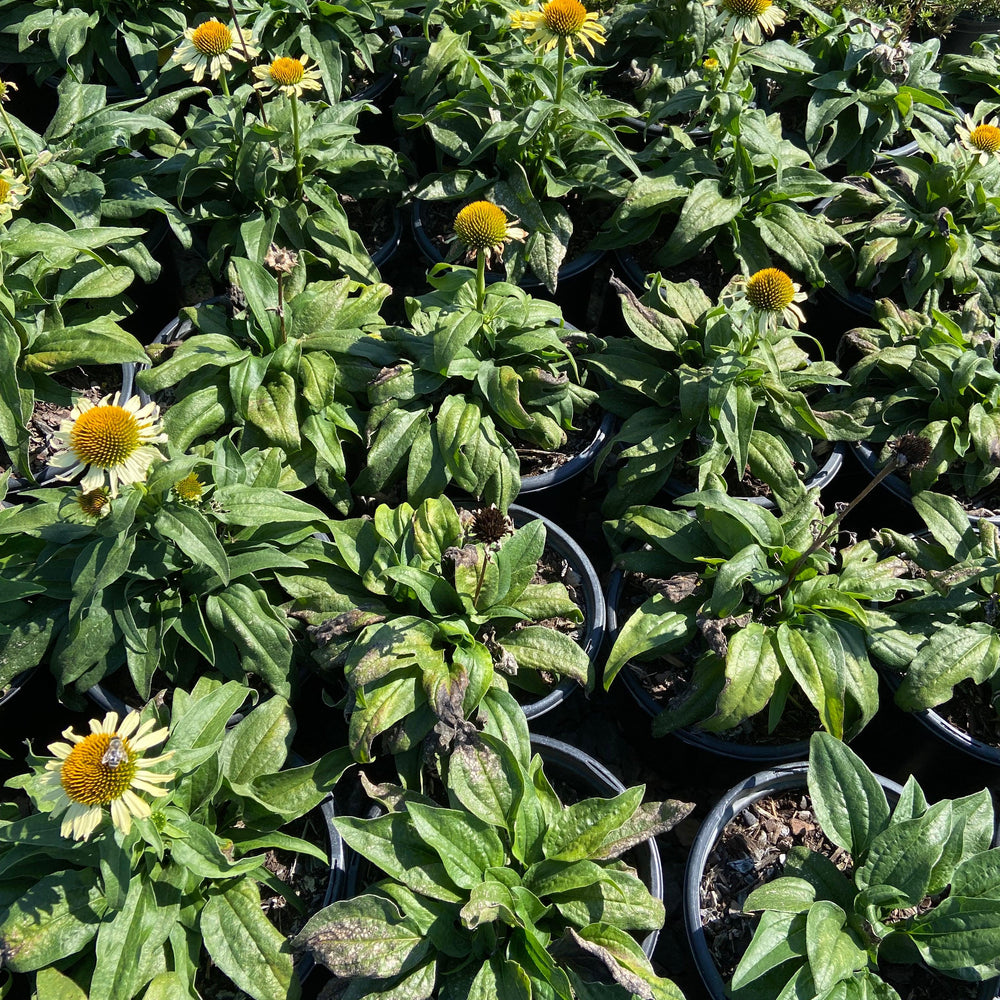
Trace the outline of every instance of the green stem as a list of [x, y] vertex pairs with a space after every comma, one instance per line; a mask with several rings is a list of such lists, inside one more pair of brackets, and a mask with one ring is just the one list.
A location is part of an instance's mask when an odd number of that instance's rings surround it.
[[301, 198], [303, 186], [302, 166], [300, 150], [298, 103], [297, 95], [293, 94], [291, 98], [294, 152], [296, 177], [296, 198]]
[[486, 288], [486, 254], [484, 250], [477, 250], [477, 282], [476, 286], [477, 304], [477, 311], [482, 312], [484, 307]]
[[219, 80], [221, 89], [224, 96], [231, 96], [227, 78], [224, 69], [220, 74]]
[[566, 48], [566, 37], [560, 36], [557, 43], [558, 51], [557, 76], [557, 86], [555, 98], [555, 104], [560, 105], [563, 91]]
[[741, 44], [741, 40], [738, 36], [734, 38], [734, 42], [729, 61], [721, 86], [721, 90], [726, 91], [738, 60]]
[[22, 149], [14, 129], [12, 126], [6, 111], [0, 103], [0, 114], [2, 114], [3, 120], [16, 148], [21, 166], [21, 170], [25, 180], [28, 180], [29, 173]]
[[776, 595], [779, 602], [793, 583], [809, 557], [825, 545], [833, 537], [848, 514], [888, 476], [900, 466], [899, 456], [895, 454], [848, 505], [839, 511], [831, 523], [818, 536], [792, 567], [784, 584]]

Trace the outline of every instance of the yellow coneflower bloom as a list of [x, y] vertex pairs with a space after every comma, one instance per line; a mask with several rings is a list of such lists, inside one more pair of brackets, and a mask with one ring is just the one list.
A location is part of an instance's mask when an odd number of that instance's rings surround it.
[[550, 51], [561, 39], [565, 40], [567, 50], [570, 56], [575, 55], [574, 40], [580, 42], [590, 55], [595, 55], [591, 41], [601, 45], [606, 41], [605, 28], [598, 23], [598, 15], [588, 11], [580, 0], [549, 0], [540, 11], [517, 12], [511, 13], [511, 26], [516, 29], [524, 29], [533, 31], [526, 40], [529, 45], [541, 43], [544, 51]]
[[187, 476], [174, 484], [174, 491], [177, 497], [181, 502], [188, 503], [196, 503], [202, 498], [204, 490], [204, 485], [200, 480], [197, 474], [193, 472]]
[[155, 797], [165, 796], [168, 792], [159, 786], [172, 780], [175, 775], [148, 771], [145, 766], [163, 761], [173, 755], [169, 752], [156, 757], [143, 758], [143, 752], [167, 738], [168, 729], [153, 730], [154, 719], [140, 724], [139, 712], [131, 712], [118, 725], [118, 713], [110, 712], [102, 722], [91, 720], [89, 734], [80, 737], [70, 727], [61, 734], [70, 742], [55, 742], [47, 748], [56, 759], [45, 763], [44, 786], [48, 792], [55, 792], [56, 800], [50, 814], [54, 817], [64, 813], [61, 829], [62, 836], [88, 840], [100, 824], [107, 805], [114, 826], [126, 834], [131, 830], [132, 817], [145, 818], [151, 814], [150, 805], [135, 792], [143, 792]]
[[207, 73], [213, 79], [218, 79], [223, 71], [228, 72], [232, 70], [231, 57], [244, 62], [247, 54], [254, 59], [260, 52], [254, 45], [252, 36], [243, 32], [243, 40], [246, 50], [230, 28], [214, 17], [193, 28], [185, 28], [184, 39], [171, 58], [171, 62], [180, 63], [185, 71], [190, 72], [194, 81], [200, 83]]
[[747, 41], [752, 44], [762, 44], [762, 32], [770, 35], [785, 22], [784, 12], [773, 5], [773, 0], [705, 0], [705, 6], [719, 6], [720, 10], [717, 19], [724, 27], [727, 34]]
[[454, 233], [448, 242], [457, 239], [468, 248], [468, 260], [474, 260], [480, 250], [485, 252], [488, 264], [499, 263], [502, 258], [505, 244], [514, 240], [523, 241], [528, 235], [526, 231], [516, 226], [518, 219], [508, 220], [505, 211], [491, 202], [481, 200], [470, 204], [461, 209], [454, 222]]
[[289, 57], [278, 57], [266, 66], [254, 67], [254, 73], [259, 80], [255, 87], [272, 95], [278, 91], [289, 97], [301, 97], [305, 90], [322, 90], [321, 75], [317, 68], [307, 68], [308, 56], [304, 56], [300, 59]]
[[117, 496], [119, 484], [139, 482], [144, 479], [153, 460], [162, 455], [153, 445], [167, 440], [159, 420], [159, 407], [151, 402], [143, 406], [139, 397], [132, 397], [122, 405], [117, 392], [114, 397], [106, 396], [95, 405], [83, 397], [76, 402], [68, 419], [64, 420], [52, 438], [58, 449], [48, 464], [59, 470], [56, 479], [71, 479], [84, 470], [81, 487], [84, 492], [93, 491], [107, 484], [112, 497]]
[[807, 296], [798, 283], [793, 282], [789, 275], [777, 268], [769, 267], [758, 271], [745, 280], [743, 295], [758, 312], [769, 314], [776, 318], [780, 316], [794, 329], [806, 319], [798, 304], [806, 300]]
[[996, 117], [987, 122], [976, 124], [972, 116], [967, 114], [963, 123], [956, 126], [956, 132], [962, 145], [976, 156], [981, 164], [985, 164], [993, 157], [1000, 154], [1000, 123]]
[[10, 220], [13, 214], [19, 207], [29, 189], [24, 176], [16, 173], [10, 168], [5, 168], [0, 173], [0, 223], [4, 223]]

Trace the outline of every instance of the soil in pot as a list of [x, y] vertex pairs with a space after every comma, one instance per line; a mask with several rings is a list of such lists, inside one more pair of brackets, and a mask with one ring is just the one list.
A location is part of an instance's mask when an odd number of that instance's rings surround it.
[[396, 231], [395, 202], [388, 198], [359, 200], [342, 193], [339, 198], [348, 220], [351, 229], [359, 235], [370, 257], [374, 257], [384, 245], [392, 239]]
[[532, 447], [526, 444], [513, 443], [520, 462], [520, 474], [523, 481], [526, 477], [540, 475], [563, 466], [585, 450], [594, 440], [602, 421], [603, 413], [596, 404], [576, 416], [579, 428], [566, 432], [567, 440], [563, 445], [551, 450]]
[[[789, 694], [781, 720], [773, 732], [768, 733], [768, 712], [766, 708], [732, 729], [710, 734], [716, 738], [736, 744], [777, 747], [808, 739], [817, 726], [815, 712], [811, 706], [801, 704], [794, 689]], [[625, 667], [649, 696], [664, 709], [685, 695], [690, 684], [695, 662], [707, 647], [699, 639], [676, 653], [667, 653], [649, 661], [640, 663], [630, 663]], [[630, 574], [625, 583], [624, 591], [619, 603], [618, 621], [623, 624], [649, 596], [634, 575]]]
[[[38, 478], [56, 451], [52, 444], [52, 436], [58, 429], [63, 420], [68, 419], [72, 410], [71, 395], [83, 396], [95, 404], [108, 395], [112, 395], [122, 387], [122, 370], [120, 366], [102, 365], [71, 369], [53, 374], [53, 380], [66, 392], [63, 400], [35, 398], [34, 411], [28, 425], [29, 441], [29, 462], [32, 473]], [[11, 466], [11, 458], [0, 443], [0, 468]]]
[[[297, 934], [311, 917], [326, 905], [330, 881], [330, 865], [311, 856], [273, 849], [266, 851], [264, 867], [276, 878], [290, 888], [301, 905], [301, 913], [277, 890], [263, 883], [258, 884], [263, 912], [282, 935], [289, 939]], [[213, 964], [197, 978], [198, 991], [205, 1000], [245, 1000], [246, 996]], [[314, 844], [324, 851], [329, 850], [329, 838], [326, 821], [321, 810], [317, 808], [290, 824], [285, 832]], [[297, 973], [302, 976], [312, 968], [312, 962], [301, 953], [294, 953], [293, 960]], [[208, 961], [207, 955], [202, 955], [203, 960]]]
[[[808, 793], [803, 789], [766, 796], [750, 805], [728, 823], [708, 858], [701, 886], [701, 916], [709, 949], [720, 975], [728, 982], [752, 938], [757, 921], [756, 915], [742, 913], [742, 905], [749, 893], [759, 886], [782, 875], [788, 851], [794, 846], [802, 846], [828, 857], [844, 874], [850, 874], [854, 866], [850, 855], [825, 837], [814, 815]], [[879, 975], [894, 987], [902, 1000], [976, 1000], [981, 984], [960, 982], [921, 966], [896, 966], [887, 964], [879, 967]]]
[[956, 727], [966, 732], [977, 740], [994, 747], [1000, 748], [1000, 716], [994, 703], [995, 695], [989, 683], [977, 684], [971, 680], [964, 680], [954, 687], [953, 697], [946, 702], [934, 708], [934, 712]]

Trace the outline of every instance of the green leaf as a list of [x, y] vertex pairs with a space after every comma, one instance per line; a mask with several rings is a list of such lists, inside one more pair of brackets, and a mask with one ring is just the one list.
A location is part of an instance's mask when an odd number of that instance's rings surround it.
[[838, 635], [810, 629], [808, 619], [803, 625], [795, 627], [785, 622], [779, 624], [776, 635], [777, 647], [783, 666], [791, 674], [816, 710], [826, 731], [840, 740], [844, 734], [846, 671], [844, 654]]
[[472, 741], [455, 745], [448, 762], [448, 792], [473, 815], [492, 826], [512, 832], [514, 816], [524, 793], [524, 778], [521, 768], [510, 749], [497, 737], [483, 733]]
[[857, 864], [863, 859], [875, 838], [885, 830], [889, 822], [889, 806], [882, 787], [860, 758], [843, 743], [827, 733], [817, 732], [811, 737], [809, 759], [809, 790], [815, 814], [826, 836], [850, 853]]
[[183, 691], [174, 694], [173, 718], [169, 737], [163, 749], [174, 751], [211, 746], [222, 741], [227, 722], [246, 700], [251, 692], [247, 687], [234, 681], [222, 685], [217, 681], [202, 680], [190, 696]]
[[742, 909], [746, 912], [756, 910], [770, 910], [793, 914], [806, 912], [816, 900], [817, 896], [816, 886], [802, 878], [787, 876], [777, 878], [758, 887], [746, 897]]
[[165, 972], [158, 975], [151, 981], [143, 996], [143, 1000], [191, 1000], [192, 995], [187, 980], [177, 972]]
[[762, 916], [750, 944], [742, 956], [732, 979], [732, 990], [738, 990], [752, 983], [766, 973], [792, 959], [806, 956], [806, 915], [801, 913], [787, 913], [776, 911], [766, 911]]
[[381, 979], [400, 974], [416, 967], [429, 952], [430, 942], [413, 919], [403, 915], [392, 901], [375, 895], [361, 895], [353, 899], [334, 903], [312, 917], [292, 943], [295, 948], [307, 948], [335, 975], [344, 978], [372, 977]]
[[222, 509], [213, 515], [224, 524], [253, 527], [276, 524], [317, 522], [322, 527], [326, 519], [319, 509], [277, 489], [239, 485], [230, 485], [216, 489], [212, 498]]
[[229, 584], [230, 576], [228, 561], [225, 550], [205, 516], [192, 507], [181, 504], [162, 507], [158, 512], [153, 525], [165, 541], [175, 543], [196, 567], [205, 565], [214, 572], [224, 586]]
[[206, 949], [214, 962], [233, 983], [256, 1000], [270, 1000], [279, 997], [295, 1000], [300, 996], [299, 981], [294, 971], [291, 956], [284, 947], [286, 939], [267, 919], [262, 912], [259, 891], [252, 879], [242, 879], [222, 892], [210, 895], [201, 914], [200, 926]]
[[287, 701], [277, 696], [267, 700], [252, 711], [240, 722], [226, 733], [221, 754], [223, 773], [232, 784], [249, 783], [262, 774], [277, 772], [284, 765], [295, 729], [294, 715]]
[[711, 178], [702, 178], [695, 184], [683, 205], [676, 225], [667, 242], [656, 256], [656, 263], [662, 268], [677, 264], [694, 256], [711, 241], [718, 229], [736, 217], [742, 208], [743, 200], [739, 197], [726, 197], [721, 193], [719, 180]]
[[645, 790], [645, 786], [635, 786], [610, 799], [596, 798], [586, 799], [564, 808], [550, 825], [544, 836], [543, 849], [545, 858], [568, 861], [590, 858], [597, 854], [608, 837], [631, 819], [639, 807]]
[[734, 726], [756, 714], [767, 705], [774, 691], [782, 667], [774, 646], [774, 631], [756, 622], [750, 622], [735, 633], [729, 641], [726, 659], [726, 683], [717, 700], [715, 714], [701, 724], [708, 731], [720, 731]]
[[423, 840], [438, 853], [449, 876], [460, 888], [469, 889], [481, 882], [487, 868], [503, 867], [506, 857], [502, 841], [492, 826], [472, 815], [456, 810], [430, 807], [417, 803], [409, 803], [407, 812], [416, 830]]
[[6, 966], [15, 973], [29, 972], [49, 966], [84, 949], [97, 933], [105, 908], [101, 891], [96, 884], [96, 871], [71, 871], [50, 874], [38, 880], [2, 913], [0, 924], [0, 946]]
[[289, 453], [297, 451], [302, 445], [296, 408], [296, 384], [287, 372], [272, 373], [266, 381], [250, 393], [246, 415], [247, 421], [260, 429], [269, 440]]
[[865, 969], [868, 963], [868, 955], [866, 949], [858, 944], [852, 932], [845, 927], [848, 915], [832, 901], [819, 900], [810, 907], [806, 916], [806, 947], [810, 970], [818, 990], [822, 992], [831, 989], [839, 981], [851, 978], [855, 972]]
[[589, 688], [592, 682], [591, 661], [586, 652], [570, 637], [550, 627], [543, 625], [530, 625], [503, 635], [500, 643], [505, 650], [513, 655], [519, 668], [550, 673], [569, 678]]
[[346, 843], [359, 854], [372, 862], [393, 879], [397, 879], [414, 891], [430, 898], [454, 903], [460, 899], [458, 888], [448, 875], [438, 854], [421, 839], [404, 813], [393, 813], [368, 820], [342, 816], [335, 817], [334, 824]]
[[151, 885], [140, 876], [132, 881], [122, 908], [115, 913], [112, 919], [101, 924], [96, 943], [96, 964], [90, 984], [90, 1000], [120, 1000], [133, 997], [143, 983], [139, 982], [139, 968], [136, 958], [145, 939], [144, 922], [147, 909], [155, 905]]
[[604, 668], [603, 683], [606, 691], [620, 670], [631, 660], [646, 653], [680, 647], [687, 641], [692, 631], [688, 616], [672, 610], [673, 604], [663, 595], [654, 595], [635, 611], [619, 632]]
[[933, 968], [944, 970], [963, 970], [962, 978], [972, 978], [969, 973], [973, 969], [975, 978], [990, 978], [995, 975], [1000, 964], [1000, 900], [951, 896], [915, 919], [908, 933], [926, 963]]
[[1000, 848], [994, 848], [977, 854], [965, 860], [956, 867], [951, 882], [951, 895], [969, 898], [983, 897], [995, 900], [1000, 899]]
[[1000, 638], [992, 627], [982, 622], [971, 622], [967, 624], [946, 624], [935, 630], [928, 641], [923, 644], [909, 666], [895, 697], [897, 704], [906, 711], [917, 711], [941, 705], [952, 697], [955, 685], [969, 678], [979, 685], [994, 675], [1000, 653]]

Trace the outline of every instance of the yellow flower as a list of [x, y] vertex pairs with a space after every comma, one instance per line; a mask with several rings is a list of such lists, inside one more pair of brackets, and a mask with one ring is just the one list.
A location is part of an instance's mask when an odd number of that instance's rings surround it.
[[193, 472], [187, 476], [174, 484], [174, 490], [179, 500], [185, 503], [196, 503], [201, 499], [204, 491], [204, 485], [200, 480], [197, 474]]
[[719, 60], [713, 57], [708, 57], [703, 62], [703, 68], [710, 73], [717, 72], [720, 68]]
[[305, 90], [322, 90], [321, 75], [317, 68], [307, 68], [308, 56], [304, 55], [301, 59], [286, 57], [277, 57], [268, 66], [254, 67], [254, 74], [259, 78], [255, 88], [264, 91], [269, 85], [268, 96], [278, 91], [289, 97], [301, 97]]
[[528, 235], [526, 231], [515, 226], [516, 219], [509, 221], [504, 210], [490, 202], [481, 200], [470, 204], [461, 209], [454, 222], [454, 234], [448, 241], [458, 240], [468, 248], [467, 260], [475, 260], [479, 251], [484, 251], [489, 264], [499, 263], [502, 258], [505, 244], [514, 240], [523, 241]]
[[139, 724], [139, 713], [132, 711], [118, 724], [118, 713], [108, 713], [103, 721], [91, 720], [89, 734], [80, 737], [70, 727], [61, 734], [68, 742], [55, 742], [47, 748], [56, 759], [46, 763], [44, 777], [46, 791], [55, 793], [56, 800], [50, 814], [55, 817], [64, 812], [61, 829], [61, 836], [87, 840], [102, 822], [105, 806], [109, 806], [113, 825], [125, 834], [129, 833], [133, 816], [141, 819], [151, 814], [150, 805], [135, 792], [144, 792], [155, 797], [165, 796], [168, 792], [159, 786], [173, 779], [174, 775], [149, 771], [144, 768], [172, 757], [172, 752], [145, 759], [142, 752], [164, 740], [169, 733], [166, 728], [153, 731], [154, 719]]
[[18, 90], [17, 84], [12, 81], [0, 79], [0, 102], [7, 103], [10, 99], [13, 93]]
[[987, 122], [976, 124], [973, 118], [967, 114], [962, 125], [955, 126], [961, 144], [978, 158], [981, 164], [985, 164], [993, 157], [1000, 153], [1000, 124], [996, 117]]
[[773, 5], [773, 0], [705, 0], [705, 6], [720, 6], [720, 11], [716, 19], [725, 27], [726, 33], [736, 38], [741, 38], [752, 44], [761, 44], [763, 32], [770, 35], [785, 22], [784, 12]]
[[[200, 83], [207, 72], [212, 79], [218, 79], [223, 71], [230, 72], [232, 68], [231, 57], [245, 62], [244, 47], [229, 27], [213, 17], [194, 28], [185, 28], [184, 39], [171, 58], [169, 62], [180, 63], [183, 69], [191, 73], [193, 80]], [[252, 36], [243, 32], [246, 51], [252, 59], [260, 53], [254, 45]]]
[[805, 318], [797, 303], [807, 300], [807, 295], [800, 290], [801, 286], [793, 282], [789, 275], [777, 268], [770, 267], [758, 271], [745, 280], [744, 295], [751, 305], [760, 312], [782, 317], [795, 329]]
[[17, 174], [10, 168], [5, 168], [0, 173], [0, 224], [9, 221], [13, 214], [19, 207], [29, 189], [23, 175]]
[[591, 41], [602, 44], [606, 41], [605, 28], [598, 23], [598, 15], [588, 11], [580, 0], [549, 0], [540, 11], [517, 12], [511, 13], [511, 27], [533, 31], [526, 39], [528, 44], [542, 43], [543, 51], [548, 52], [563, 38], [566, 43], [566, 49], [571, 57], [575, 55], [574, 40], [579, 41], [591, 56], [595, 54]]
[[84, 398], [78, 400], [53, 437], [57, 450], [48, 464], [59, 470], [56, 479], [71, 479], [81, 471], [86, 471], [80, 485], [84, 492], [90, 492], [108, 484], [111, 497], [117, 496], [119, 484], [135, 483], [144, 479], [153, 460], [162, 455], [153, 445], [167, 440], [159, 420], [159, 407], [151, 402], [143, 406], [137, 396], [120, 405], [120, 394], [116, 393], [112, 403], [110, 394], [95, 404]]

